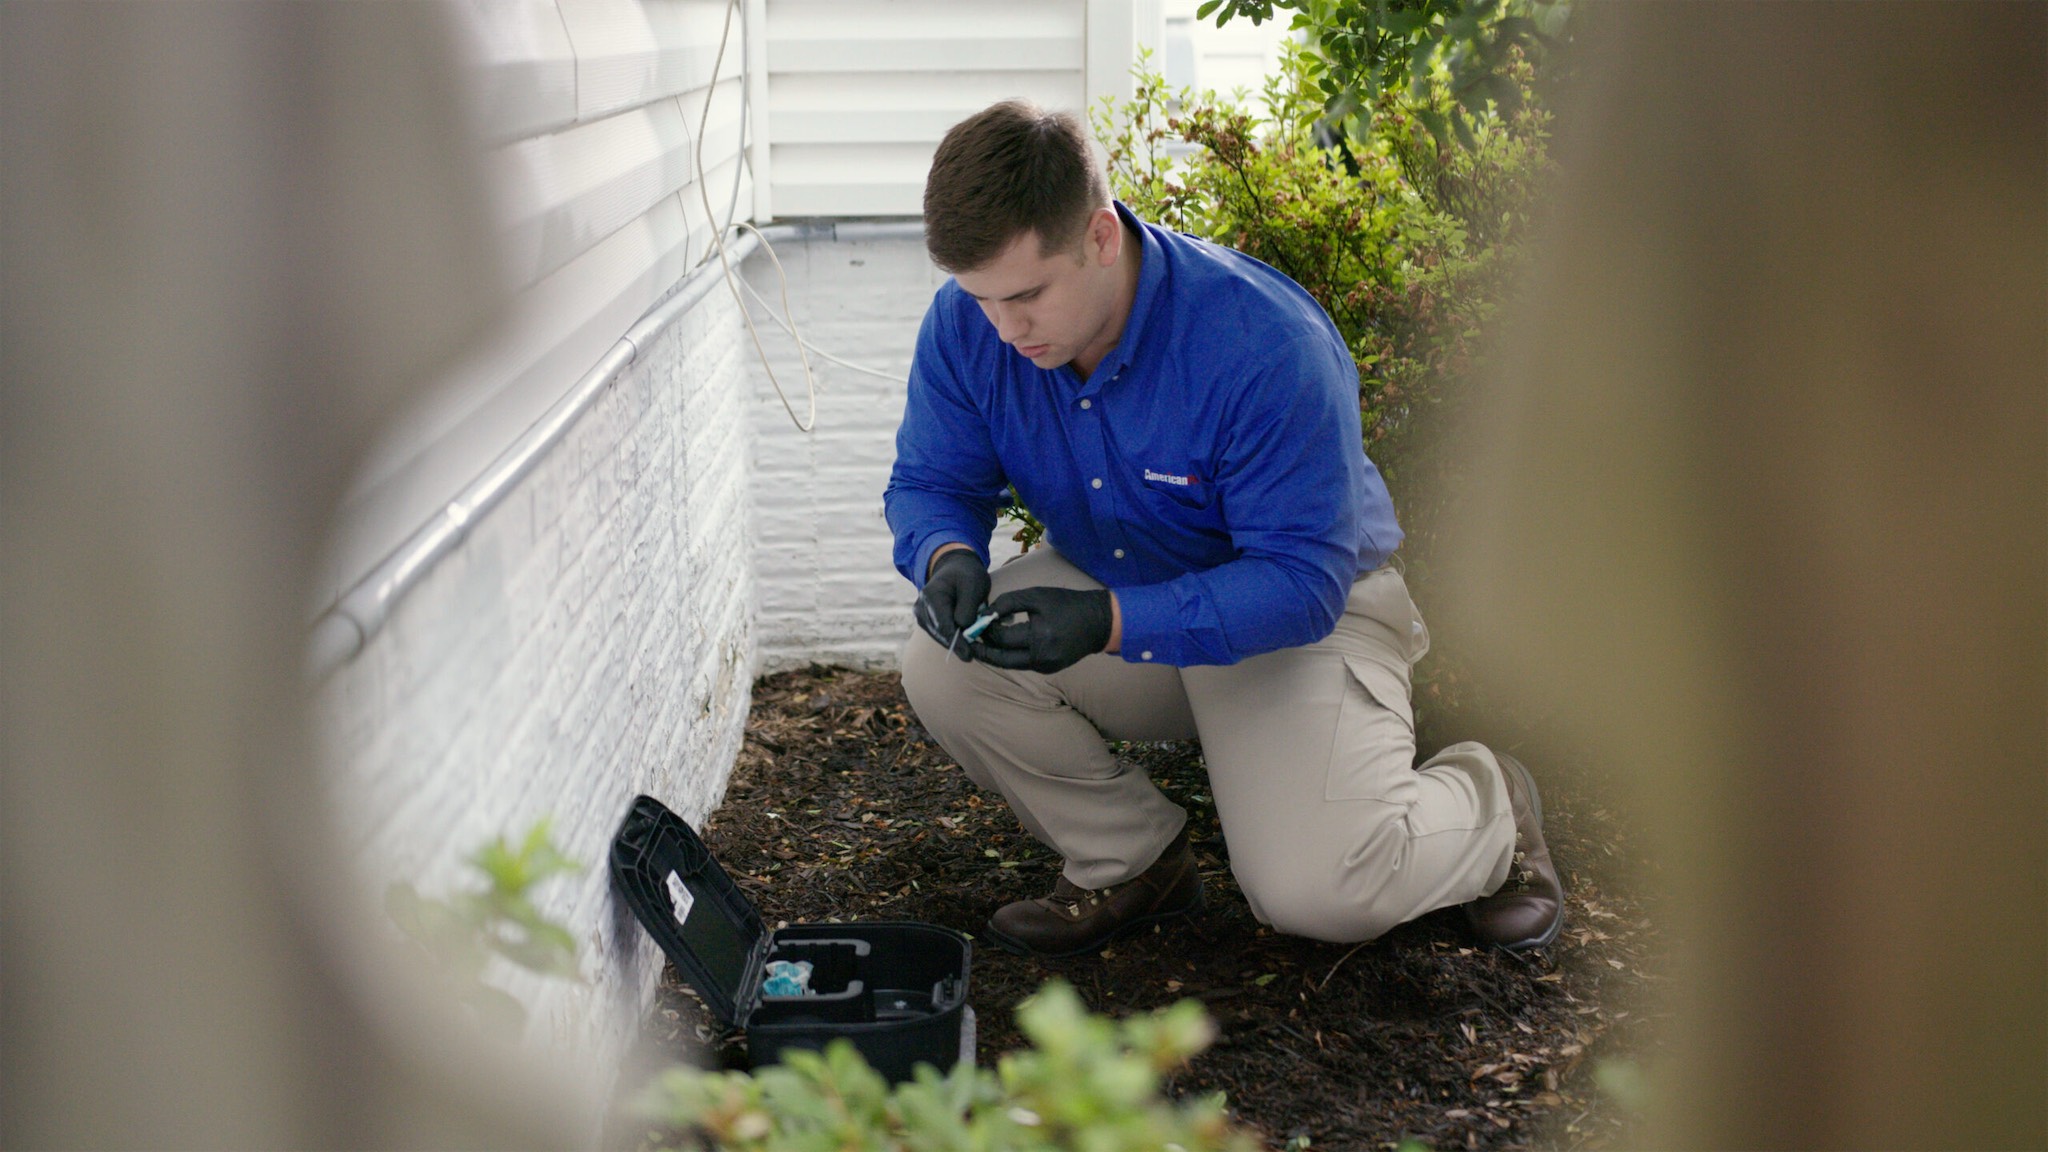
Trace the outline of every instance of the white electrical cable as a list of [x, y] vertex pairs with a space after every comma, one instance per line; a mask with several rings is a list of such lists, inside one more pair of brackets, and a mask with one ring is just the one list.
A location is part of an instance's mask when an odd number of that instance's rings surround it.
[[[741, 81], [741, 94], [742, 98], [739, 146], [725, 226], [720, 232], [730, 231], [737, 214], [737, 204], [744, 174], [751, 171], [749, 148], [751, 133], [751, 88], [750, 75], [751, 53], [742, 58]], [[753, 34], [748, 24], [743, 20], [743, 51], [748, 43], [747, 37]], [[714, 70], [711, 87], [707, 89], [707, 116], [712, 91], [715, 87], [717, 78]], [[709, 252], [699, 260], [697, 267], [708, 261]], [[732, 0], [733, 5], [740, 0]]]
[[[749, 308], [740, 293], [739, 284], [726, 250], [723, 228], [718, 225], [706, 188], [707, 175], [703, 161], [703, 145], [724, 54], [728, 43], [732, 16], [740, 0], [729, 0], [719, 45], [694, 146], [696, 182], [727, 285], [739, 307], [763, 368], [785, 410], [800, 431], [808, 434], [815, 428], [817, 411], [817, 384], [805, 344], [799, 337], [796, 341], [808, 391], [808, 419], [799, 419], [773, 370]], [[788, 312], [787, 278], [772, 248], [767, 249], [780, 279], [784, 308]], [[746, 75], [743, 67], [742, 78], [743, 114], [747, 106]], [[737, 172], [732, 210], [736, 214]], [[747, 228], [759, 233], [751, 224], [742, 224]], [[746, 130], [743, 124], [742, 133], [743, 145]]]
[[[741, 279], [740, 284], [754, 300], [758, 302], [769, 317], [773, 321], [795, 340], [801, 342], [812, 353], [823, 359], [851, 370], [900, 384], [907, 384], [907, 379], [904, 375], [855, 363], [841, 358], [800, 338], [793, 327], [774, 312], [773, 308], [748, 281]], [[742, 226], [761, 235], [752, 225], [743, 224]], [[762, 236], [761, 241], [764, 246], [768, 245], [767, 237]], [[773, 260], [772, 246], [769, 250]]]

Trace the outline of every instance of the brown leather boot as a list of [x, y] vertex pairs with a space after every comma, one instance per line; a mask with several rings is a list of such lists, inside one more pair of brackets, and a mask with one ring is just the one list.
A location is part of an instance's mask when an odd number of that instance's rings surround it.
[[1149, 868], [1130, 880], [1097, 890], [1082, 889], [1061, 876], [1051, 896], [1014, 902], [999, 908], [989, 923], [990, 938], [1010, 952], [1047, 958], [1065, 957], [1098, 949], [1116, 937], [1142, 925], [1197, 910], [1202, 904], [1202, 885], [1184, 828]]
[[1504, 773], [1516, 830], [1515, 854], [1509, 875], [1499, 890], [1464, 905], [1469, 923], [1481, 941], [1513, 952], [1547, 946], [1556, 939], [1564, 924], [1563, 887], [1543, 837], [1541, 799], [1528, 768], [1512, 757], [1495, 753]]

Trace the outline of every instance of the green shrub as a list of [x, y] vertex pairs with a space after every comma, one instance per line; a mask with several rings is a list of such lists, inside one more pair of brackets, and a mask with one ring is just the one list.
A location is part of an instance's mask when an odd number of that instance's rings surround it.
[[1044, 527], [1022, 502], [1012, 486], [1009, 503], [1001, 510], [999, 522], [1014, 522], [1017, 527], [1011, 538], [1020, 546], [1020, 551], [1028, 551], [1043, 541]]
[[[1108, 151], [1111, 189], [1141, 216], [1243, 251], [1285, 272], [1314, 296], [1336, 324], [1358, 368], [1364, 445], [1389, 482], [1408, 541], [1402, 552], [1419, 599], [1425, 600], [1439, 529], [1462, 489], [1463, 476], [1443, 437], [1472, 395], [1493, 318], [1521, 267], [1534, 205], [1548, 173], [1549, 116], [1537, 101], [1518, 95], [1509, 108], [1483, 104], [1466, 121], [1467, 145], [1447, 145], [1433, 128], [1461, 104], [1444, 69], [1422, 74], [1411, 87], [1376, 88], [1377, 113], [1352, 125], [1363, 137], [1333, 131], [1325, 117], [1328, 62], [1313, 50], [1290, 44], [1262, 94], [1260, 116], [1241, 99], [1171, 90], [1142, 58], [1130, 101], [1106, 102], [1093, 113], [1095, 133]], [[1418, 708], [1456, 708], [1462, 703], [1455, 648], [1418, 672]], [[1513, 49], [1492, 70], [1520, 94], [1533, 82], [1533, 68]]]
[[1353, 149], [1350, 168], [1314, 137], [1320, 104], [1307, 84], [1310, 55], [1285, 44], [1281, 70], [1265, 85], [1263, 122], [1251, 109], [1229, 99], [1172, 90], [1141, 60], [1133, 100], [1120, 107], [1106, 105], [1095, 115], [1095, 132], [1108, 150], [1111, 187], [1143, 218], [1232, 247], [1277, 268], [1310, 292], [1335, 322], [1359, 368], [1366, 443], [1373, 446], [1397, 427], [1419, 382], [1415, 322], [1406, 295], [1412, 280], [1433, 263], [1462, 252], [1462, 230], [1406, 187], [1401, 167], [1382, 149]]
[[1256, 24], [1276, 16], [1276, 10], [1294, 10], [1289, 27], [1313, 47], [1317, 90], [1323, 101], [1323, 118], [1351, 138], [1365, 140], [1373, 132], [1372, 115], [1385, 108], [1384, 96], [1404, 90], [1419, 98], [1433, 90], [1442, 98], [1426, 100], [1418, 112], [1437, 143], [1447, 147], [1453, 137], [1469, 149], [1478, 147], [1477, 127], [1498, 109], [1517, 110], [1528, 90], [1528, 77], [1520, 68], [1532, 55], [1547, 60], [1570, 43], [1575, 6], [1572, 0], [1207, 0], [1197, 9], [1197, 19], [1215, 14], [1218, 27], [1240, 14]]
[[1479, 338], [1515, 265], [1537, 190], [1546, 171], [1547, 114], [1525, 101], [1512, 116], [1479, 120], [1472, 150], [1443, 148], [1425, 129], [1423, 114], [1449, 106], [1450, 98], [1440, 84], [1421, 98], [1390, 92], [1366, 142], [1343, 142], [1321, 131], [1322, 102], [1313, 81], [1318, 58], [1297, 45], [1285, 44], [1280, 69], [1265, 85], [1262, 118], [1237, 100], [1173, 90], [1141, 59], [1131, 101], [1103, 104], [1094, 115], [1095, 132], [1108, 151], [1111, 186], [1141, 216], [1240, 250], [1284, 272], [1316, 298], [1335, 323], [1358, 365], [1366, 447], [1390, 476], [1401, 469], [1399, 439], [1417, 413], [1440, 400], [1444, 386], [1467, 372], [1476, 356]]
[[1198, 1001], [1184, 1001], [1162, 1012], [1116, 1022], [1088, 1013], [1073, 989], [1055, 979], [1017, 1009], [1018, 1024], [1033, 1047], [1003, 1056], [994, 1071], [962, 1063], [946, 1076], [920, 1065], [912, 1082], [890, 1087], [845, 1040], [834, 1041], [823, 1053], [784, 1052], [785, 1063], [746, 1073], [673, 1069], [650, 1089], [642, 1108], [653, 1121], [696, 1132], [713, 1146], [731, 1152], [817, 1152], [876, 1149], [909, 1152], [1052, 1152], [1138, 1152], [1254, 1149], [1256, 1139], [1227, 1121], [1220, 1096], [1173, 1104], [1160, 1096], [1160, 1078], [1208, 1046], [1214, 1030]]

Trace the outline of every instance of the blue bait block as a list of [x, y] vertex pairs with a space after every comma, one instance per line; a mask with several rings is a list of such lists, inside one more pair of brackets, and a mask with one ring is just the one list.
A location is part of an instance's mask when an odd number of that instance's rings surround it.
[[760, 986], [763, 996], [777, 996], [782, 997], [811, 995], [808, 984], [813, 968], [810, 961], [769, 961], [766, 966], [767, 977]]

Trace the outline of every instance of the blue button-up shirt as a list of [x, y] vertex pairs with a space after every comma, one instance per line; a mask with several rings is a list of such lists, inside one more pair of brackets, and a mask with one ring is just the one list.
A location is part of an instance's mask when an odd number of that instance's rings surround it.
[[1263, 652], [1314, 643], [1332, 632], [1356, 577], [1381, 565], [1403, 540], [1384, 482], [1362, 449], [1357, 370], [1335, 327], [1311, 296], [1278, 271], [1241, 253], [1141, 222], [1119, 203], [1118, 214], [1143, 240], [1138, 289], [1118, 345], [1084, 381], [1068, 367], [1041, 370], [1002, 341], [973, 298], [950, 279], [937, 293], [920, 329], [885, 507], [898, 569], [921, 587], [934, 551], [952, 541], [967, 544], [987, 562], [987, 541], [1012, 483], [1059, 553], [1116, 593], [1121, 610], [1123, 657], [1175, 665], [1229, 664]]

